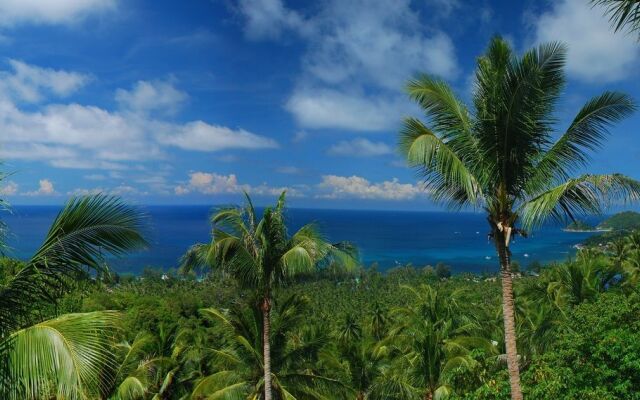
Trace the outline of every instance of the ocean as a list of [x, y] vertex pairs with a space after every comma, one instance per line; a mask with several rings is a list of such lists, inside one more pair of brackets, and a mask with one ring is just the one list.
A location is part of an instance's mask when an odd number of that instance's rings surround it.
[[[292, 231], [309, 222], [317, 222], [327, 238], [332, 241], [350, 241], [359, 248], [361, 261], [367, 266], [377, 262], [381, 271], [401, 265], [410, 264], [419, 267], [443, 262], [451, 266], [453, 272], [472, 272], [476, 273], [497, 271], [498, 266], [494, 248], [487, 238], [488, 225], [483, 214], [472, 213], [338, 210], [314, 209], [288, 209], [287, 214], [288, 225]], [[177, 266], [180, 257], [193, 243], [210, 241], [210, 226], [208, 219], [213, 207], [205, 206], [146, 206], [141, 208], [149, 215], [148, 238], [151, 244], [149, 249], [117, 260], [109, 260], [109, 264], [118, 272], [139, 274], [145, 267], [169, 269]], [[564, 260], [576, 253], [573, 246], [593, 234], [564, 232], [558, 225], [547, 225], [526, 238], [516, 237], [512, 244], [513, 259], [518, 261], [525, 268], [532, 262], [546, 262]], [[26, 259], [38, 248], [59, 209], [54, 206], [13, 206], [10, 213], [4, 213], [1, 217], [9, 228], [10, 256]]]

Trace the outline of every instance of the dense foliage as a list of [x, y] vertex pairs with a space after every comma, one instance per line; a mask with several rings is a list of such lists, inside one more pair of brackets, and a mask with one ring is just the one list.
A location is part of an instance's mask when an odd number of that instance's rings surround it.
[[627, 211], [618, 213], [608, 218], [597, 226], [600, 229], [623, 230], [631, 230], [640, 228], [640, 213], [632, 211]]
[[24, 263], [6, 260], [2, 263], [0, 290], [0, 398], [12, 400], [50, 398], [78, 399], [103, 396], [107, 393], [117, 367], [112, 351], [113, 337], [120, 317], [112, 311], [58, 315], [58, 299], [73, 290], [80, 290], [90, 276], [102, 277], [110, 272], [102, 256], [106, 254], [119, 255], [143, 248], [146, 244], [143, 234], [145, 216], [134, 208], [126, 205], [119, 198], [97, 194], [70, 199], [54, 220], [43, 242], [32, 257]]
[[520, 361], [518, 357], [510, 247], [511, 239], [517, 235], [527, 236], [529, 231], [550, 219], [563, 221], [574, 220], [579, 215], [599, 213], [612, 201], [623, 202], [640, 199], [640, 182], [618, 173], [573, 175], [587, 163], [591, 152], [602, 147], [610, 126], [630, 115], [636, 108], [632, 99], [624, 93], [605, 92], [588, 100], [577, 113], [567, 129], [558, 133], [556, 113], [566, 79], [564, 71], [567, 50], [562, 43], [545, 43], [518, 55], [506, 40], [496, 36], [477, 60], [471, 105], [465, 104], [446, 81], [436, 76], [425, 74], [418, 75], [407, 84], [406, 90], [410, 98], [419, 105], [426, 118], [406, 117], [399, 138], [399, 149], [411, 167], [417, 169], [428, 195], [435, 201], [456, 209], [472, 206], [485, 212], [500, 264], [506, 357], [513, 400], [523, 400], [520, 379]]
[[[509, 385], [505, 363], [499, 277], [464, 274], [440, 279], [433, 268], [400, 267], [381, 274], [373, 267], [351, 275], [337, 274], [327, 268], [314, 277], [304, 277], [274, 291], [271, 342], [275, 399], [421, 399], [425, 398], [478, 399], [509, 399]], [[261, 313], [253, 291], [242, 287], [224, 272], [212, 272], [204, 278], [147, 270], [138, 279], [103, 278], [79, 288], [63, 298], [56, 313], [85, 313], [104, 310], [120, 310], [122, 331], [113, 341], [119, 371], [116, 379], [109, 382], [108, 399], [210, 399], [261, 398]], [[640, 268], [640, 244], [632, 234], [620, 243], [611, 243], [603, 249], [583, 249], [574, 260], [541, 268], [539, 276], [524, 275], [515, 278], [516, 316], [524, 393], [527, 398], [548, 399], [636, 399], [640, 390]], [[10, 274], [16, 263], [3, 259], [1, 272]]]

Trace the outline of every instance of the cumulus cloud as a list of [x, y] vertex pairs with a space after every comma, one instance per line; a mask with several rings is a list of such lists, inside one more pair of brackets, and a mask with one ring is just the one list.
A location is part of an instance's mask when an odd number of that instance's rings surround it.
[[238, 4], [239, 10], [245, 19], [245, 25], [244, 29], [247, 37], [254, 40], [266, 38], [278, 38], [284, 30], [301, 30], [305, 29], [305, 24], [303, 18], [296, 12], [285, 7], [281, 0], [240, 0]]
[[305, 88], [297, 88], [287, 102], [286, 107], [294, 116], [298, 123], [308, 128], [336, 128], [357, 131], [379, 131], [393, 128], [399, 123], [403, 108], [407, 105], [395, 98], [379, 97], [375, 96], [369, 97], [360, 93], [346, 93], [340, 90], [328, 89], [318, 89], [312, 90]]
[[191, 176], [187, 185], [180, 185], [176, 187], [175, 194], [185, 194], [193, 191], [205, 194], [234, 193], [240, 192], [245, 188], [239, 184], [235, 174], [225, 175], [219, 175], [215, 173], [198, 172], [194, 172], [189, 175]]
[[18, 184], [12, 181], [8, 181], [0, 187], [0, 195], [3, 196], [8, 196], [15, 195], [18, 191], [19, 187]]
[[175, 109], [185, 100], [187, 95], [166, 82], [139, 81], [130, 91], [120, 90], [115, 95], [122, 109], [113, 111], [90, 105], [52, 103], [36, 107], [24, 107], [23, 103], [67, 96], [85, 84], [90, 77], [79, 73], [42, 68], [11, 60], [13, 71], [0, 71], [0, 140], [4, 144], [0, 149], [0, 157], [7, 159], [19, 159], [46, 162], [58, 168], [119, 170], [135, 167], [141, 163], [166, 157], [163, 147], [176, 146], [187, 150], [214, 151], [225, 149], [253, 149], [274, 148], [278, 146], [274, 140], [240, 129], [233, 129], [200, 121], [195, 121], [182, 124], [170, 123], [157, 117], [150, 116], [148, 112], [157, 110], [170, 111]]
[[13, 71], [2, 71], [0, 74], [0, 87], [2, 94], [18, 101], [33, 103], [42, 101], [45, 95], [53, 95], [59, 97], [66, 97], [75, 92], [79, 89], [87, 84], [91, 79], [88, 75], [75, 72], [40, 67], [31, 65], [19, 60], [11, 59], [8, 62]]
[[243, 129], [239, 129], [235, 130], [224, 126], [212, 125], [202, 121], [194, 121], [181, 126], [175, 126], [166, 134], [159, 137], [162, 143], [175, 146], [186, 150], [203, 151], [216, 151], [233, 148], [240, 149], [255, 149], [274, 148], [278, 147], [277, 142], [272, 139], [249, 132]]
[[122, 108], [139, 112], [144, 112], [159, 111], [171, 113], [175, 113], [179, 108], [188, 98], [186, 93], [175, 88], [172, 83], [160, 81], [153, 82], [145, 81], [138, 81], [131, 90], [118, 89], [116, 92], [116, 100]]
[[633, 35], [626, 35], [622, 33], [613, 33], [609, 21], [603, 14], [602, 8], [592, 8], [585, 0], [560, 0], [552, 3], [551, 10], [537, 17], [534, 23], [536, 42], [562, 41], [568, 45], [567, 71], [574, 77], [586, 81], [606, 82], [619, 80], [636, 75], [640, 53], [640, 48]]
[[48, 196], [57, 194], [57, 192], [55, 191], [53, 183], [48, 179], [40, 179], [39, 182], [39, 186], [37, 190], [24, 193], [24, 195], [29, 196]]
[[136, 118], [115, 113], [93, 106], [85, 106], [77, 104], [55, 104], [46, 106], [37, 111], [23, 111], [10, 101], [0, 101], [0, 139], [5, 145], [1, 152], [5, 158], [32, 159], [37, 155], [40, 160], [50, 162], [60, 167], [78, 168], [91, 167], [102, 162], [110, 162], [113, 167], [117, 161], [146, 160], [161, 156], [159, 146], [148, 140], [150, 125]]
[[204, 194], [238, 194], [245, 191], [251, 194], [260, 195], [278, 195], [286, 190], [289, 196], [296, 197], [304, 196], [301, 191], [292, 187], [274, 187], [270, 186], [265, 183], [255, 186], [244, 184], [240, 184], [235, 174], [223, 175], [215, 173], [197, 171], [189, 174], [189, 182], [176, 186], [174, 190], [175, 194], [180, 195], [185, 195], [194, 192]]
[[[286, 8], [280, 0], [253, 0], [243, 2], [242, 12], [246, 18], [245, 29], [250, 29], [255, 36], [261, 34], [265, 38], [274, 37], [271, 30], [286, 28], [298, 33], [308, 46], [302, 61], [302, 73], [297, 86], [286, 104], [286, 109], [293, 114], [300, 125], [306, 128], [329, 128], [371, 131], [388, 129], [398, 123], [398, 115], [408, 108], [409, 102], [398, 93], [404, 82], [417, 71], [426, 71], [447, 78], [455, 78], [459, 71], [453, 43], [447, 34], [432, 27], [425, 30], [418, 11], [413, 8], [409, 0], [389, 2], [366, 0], [347, 1], [333, 0], [321, 3], [316, 14], [305, 17], [304, 24], [285, 22], [288, 18], [295, 20], [303, 19], [298, 12]], [[259, 25], [270, 29], [254, 29], [256, 20], [262, 21]], [[446, 2], [453, 7], [455, 2]]]
[[317, 186], [320, 190], [325, 192], [316, 197], [332, 199], [345, 198], [374, 199], [387, 200], [407, 200], [414, 199], [425, 191], [416, 185], [405, 183], [401, 183], [395, 178], [389, 181], [385, 181], [377, 183], [373, 183], [362, 177], [353, 175], [349, 177], [332, 175], [326, 175], [322, 177], [322, 182]]
[[41, 24], [64, 25], [77, 23], [88, 17], [98, 15], [116, 8], [118, 0], [2, 0], [0, 3], [0, 25], [5, 26], [12, 26], [27, 23]]
[[332, 155], [347, 156], [358, 156], [362, 157], [377, 156], [391, 154], [392, 150], [390, 146], [383, 142], [375, 142], [362, 138], [358, 138], [350, 141], [341, 141], [329, 148], [328, 153]]

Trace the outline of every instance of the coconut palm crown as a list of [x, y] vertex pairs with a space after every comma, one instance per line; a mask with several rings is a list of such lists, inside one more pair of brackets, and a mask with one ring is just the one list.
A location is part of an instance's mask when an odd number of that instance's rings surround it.
[[473, 96], [473, 111], [457, 98], [447, 83], [433, 76], [419, 75], [408, 83], [407, 91], [411, 99], [417, 102], [426, 114], [427, 122], [411, 117], [405, 119], [398, 146], [409, 164], [418, 170], [432, 199], [454, 208], [471, 207], [484, 209], [500, 260], [503, 291], [503, 312], [508, 365], [511, 380], [512, 398], [521, 399], [513, 306], [513, 295], [509, 245], [512, 237], [537, 227], [549, 219], [561, 221], [574, 220], [577, 215], [599, 213], [610, 203], [637, 200], [640, 195], [640, 183], [620, 174], [587, 174], [571, 177], [589, 161], [589, 152], [601, 147], [611, 125], [630, 115], [636, 109], [632, 99], [623, 93], [606, 92], [587, 101], [564, 132], [555, 134], [556, 118], [554, 112], [565, 83], [564, 72], [566, 49], [561, 43], [543, 44], [519, 57], [515, 55], [506, 41], [497, 36], [491, 42], [485, 54], [478, 59]]
[[42, 244], [32, 257], [6, 284], [0, 286], [0, 398], [9, 400], [50, 398], [69, 399], [102, 398], [108, 388], [116, 364], [112, 349], [119, 325], [119, 313], [111, 311], [103, 311], [79, 314], [67, 314], [44, 321], [49, 306], [56, 303], [58, 298], [74, 289], [75, 282], [89, 279], [92, 273], [108, 273], [104, 255], [118, 256], [147, 247], [144, 235], [147, 217], [137, 209], [129, 206], [116, 197], [98, 194], [70, 199], [53, 222]]
[[334, 263], [347, 270], [357, 267], [354, 247], [346, 243], [331, 244], [325, 240], [313, 223], [305, 225], [290, 236], [285, 221], [285, 191], [280, 196], [275, 206], [266, 208], [259, 220], [250, 197], [245, 193], [246, 207], [225, 207], [216, 211], [212, 217], [213, 231], [211, 244], [196, 244], [184, 256], [182, 268], [188, 269], [200, 266], [216, 268], [231, 274], [241, 285], [254, 291], [260, 300], [258, 305], [263, 315], [264, 400], [272, 400], [272, 383], [270, 345], [270, 316], [273, 288], [291, 281], [295, 276], [312, 273], [320, 266]]

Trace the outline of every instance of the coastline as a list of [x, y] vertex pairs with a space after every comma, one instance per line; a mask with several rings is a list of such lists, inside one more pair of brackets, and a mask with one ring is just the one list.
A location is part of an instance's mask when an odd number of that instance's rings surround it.
[[579, 230], [580, 229], [569, 229], [565, 228], [561, 230], [564, 232], [573, 233], [595, 233], [610, 232], [614, 229], [609, 228], [601, 229]]

